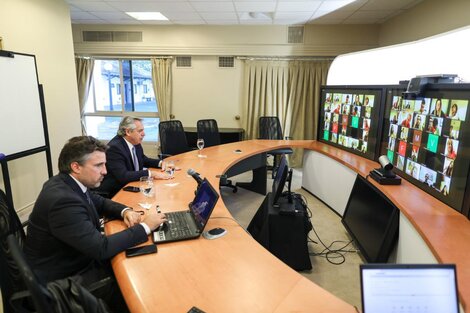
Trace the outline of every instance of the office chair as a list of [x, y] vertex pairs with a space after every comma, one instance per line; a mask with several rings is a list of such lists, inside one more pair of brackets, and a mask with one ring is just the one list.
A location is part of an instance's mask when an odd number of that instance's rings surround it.
[[[263, 116], [259, 118], [259, 139], [266, 139], [275, 140], [290, 139], [290, 137], [283, 138], [283, 134], [279, 119], [277, 116]], [[282, 148], [267, 152], [267, 154], [273, 156], [273, 166], [268, 166], [268, 170], [272, 170], [272, 177], [274, 178], [275, 173], [277, 169], [278, 158], [283, 154], [292, 154], [293, 150], [290, 148]]]
[[[204, 139], [204, 147], [209, 147], [213, 146], [220, 145], [220, 135], [217, 124], [216, 120], [212, 119], [197, 120], [197, 128], [198, 138]], [[233, 185], [232, 181], [228, 179], [225, 175], [222, 175], [220, 179], [220, 186], [232, 188], [233, 193], [236, 193], [238, 189], [237, 186]]]
[[216, 120], [212, 119], [203, 119], [197, 121], [197, 130], [198, 138], [200, 138], [204, 139], [204, 147], [209, 147], [213, 146], [220, 145], [221, 141], [220, 140], [220, 136], [217, 123]]
[[[18, 308], [15, 304], [14, 308], [21, 311], [24, 310], [30, 310], [34, 308], [34, 312], [44, 313], [55, 312], [51, 302], [51, 296], [49, 292], [45, 287], [41, 285], [29, 266], [26, 261], [16, 238], [12, 233], [7, 238], [6, 242], [13, 261], [23, 282], [27, 290], [29, 291], [28, 298], [24, 297], [18, 298], [24, 300], [28, 299], [32, 300], [32, 304], [25, 301]], [[14, 293], [12, 297], [16, 297]]]
[[7, 243], [7, 237], [11, 236], [21, 248], [25, 239], [25, 232], [17, 214], [12, 205], [8, 200], [5, 193], [0, 189], [0, 286], [2, 294], [3, 306], [4, 313], [14, 312], [9, 302], [11, 295], [18, 291], [26, 289], [21, 278], [19, 270], [14, 261]]
[[162, 158], [169, 156], [187, 152], [191, 150], [188, 145], [187, 140], [182, 123], [178, 120], [172, 120], [168, 121], [163, 121], [159, 123], [159, 137], [160, 141], [161, 153]]

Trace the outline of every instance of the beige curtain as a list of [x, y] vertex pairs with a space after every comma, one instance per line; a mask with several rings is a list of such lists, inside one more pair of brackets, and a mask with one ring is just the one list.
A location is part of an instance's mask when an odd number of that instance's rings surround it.
[[[291, 114], [291, 118], [286, 121], [286, 128], [284, 128], [290, 135], [294, 139], [317, 139], [318, 115], [320, 111], [320, 105], [321, 85], [325, 85], [329, 68], [331, 64], [331, 60], [323, 60], [321, 61], [292, 61], [290, 65], [289, 78], [290, 86], [289, 103], [289, 107]], [[290, 164], [294, 167], [298, 167], [302, 165], [303, 149], [295, 149], [294, 153], [290, 158]]]
[[81, 116], [82, 134], [86, 135], [85, 120], [84, 122], [85, 105], [88, 97], [92, 82], [92, 77], [94, 65], [94, 60], [87, 58], [76, 58], [75, 60], [77, 80], [79, 101], [80, 112]]
[[[243, 113], [243, 123], [248, 139], [258, 138], [258, 120], [260, 116], [278, 116], [285, 136], [289, 136], [295, 139], [316, 139], [319, 107], [320, 86], [325, 84], [328, 71], [331, 61], [327, 60], [299, 61], [274, 61], [246, 60], [244, 78], [244, 97], [245, 105]], [[297, 151], [290, 157], [290, 166], [295, 167], [301, 166], [302, 160], [302, 151]]]
[[244, 97], [246, 105], [243, 114], [243, 123], [247, 139], [256, 139], [258, 136], [258, 120], [260, 116], [278, 116], [282, 126], [287, 112], [288, 88], [288, 62], [284, 61], [267, 61], [245, 60], [244, 87]]
[[154, 91], [156, 96], [157, 103], [160, 119], [160, 121], [165, 121], [170, 120], [170, 116], [172, 113], [172, 68], [171, 66], [172, 62], [172, 58], [152, 58], [152, 74]]

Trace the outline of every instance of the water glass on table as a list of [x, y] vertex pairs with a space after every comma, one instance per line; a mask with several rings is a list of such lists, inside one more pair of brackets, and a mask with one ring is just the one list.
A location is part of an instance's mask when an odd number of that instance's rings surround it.
[[152, 177], [146, 176], [144, 176], [140, 178], [139, 183], [139, 187], [140, 191], [144, 196], [148, 198], [153, 196], [153, 181]]
[[172, 177], [174, 176], [175, 166], [175, 162], [172, 160], [165, 160], [163, 164], [163, 168], [166, 174]]
[[202, 150], [204, 147], [204, 139], [200, 138], [198, 138], [197, 141], [197, 148], [199, 149], [198, 156], [199, 157], [203, 157], [202, 153], [201, 155]]

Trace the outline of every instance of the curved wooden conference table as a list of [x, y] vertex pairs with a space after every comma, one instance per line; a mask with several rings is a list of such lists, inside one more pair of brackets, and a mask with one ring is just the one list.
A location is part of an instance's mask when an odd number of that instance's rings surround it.
[[[220, 198], [206, 229], [222, 227], [228, 230], [227, 235], [215, 240], [198, 239], [157, 245], [159, 253], [127, 259], [123, 252], [113, 258], [112, 265], [120, 287], [131, 312], [187, 312], [192, 306], [196, 306], [208, 313], [215, 312], [356, 312], [354, 307], [328, 292], [290, 268], [271, 254], [255, 241], [232, 217]], [[230, 167], [246, 157], [281, 147], [299, 147], [313, 150], [326, 155], [355, 171], [365, 177], [371, 169], [377, 167], [377, 163], [316, 141], [249, 140], [207, 148], [202, 151], [206, 158], [198, 158], [197, 150], [172, 157], [181, 169], [172, 181], [156, 181], [154, 207], [158, 204], [163, 212], [187, 209], [188, 202], [192, 200], [196, 186], [195, 180], [186, 174], [187, 168], [193, 168], [218, 188], [219, 180], [216, 176], [227, 171]], [[406, 216], [421, 235], [440, 263], [457, 263], [460, 300], [464, 306], [470, 301], [470, 259], [467, 255], [470, 238], [470, 223], [465, 217], [446, 205], [404, 180], [401, 186], [381, 186], [372, 181]], [[143, 195], [121, 191], [113, 199], [137, 209], [144, 199]], [[108, 234], [123, 230], [125, 226], [121, 221], [113, 221], [106, 224], [105, 229]], [[239, 148], [243, 153], [234, 153]]]

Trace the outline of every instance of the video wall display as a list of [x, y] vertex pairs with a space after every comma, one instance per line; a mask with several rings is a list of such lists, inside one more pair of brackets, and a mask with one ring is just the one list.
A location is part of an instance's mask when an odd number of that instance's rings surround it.
[[468, 138], [470, 130], [469, 113], [470, 85], [454, 87], [450, 86], [431, 85], [424, 93], [422, 97], [414, 99], [405, 99], [402, 95], [402, 90], [396, 90], [387, 94], [384, 122], [383, 140], [381, 154], [386, 154], [395, 167], [395, 171], [401, 176], [434, 196], [458, 211], [462, 210], [470, 163], [470, 158], [468, 154]]
[[376, 155], [378, 141], [378, 134], [380, 118], [380, 112], [382, 104], [382, 88], [355, 88], [336, 87], [322, 87], [321, 109], [318, 138], [319, 140], [373, 160]]

